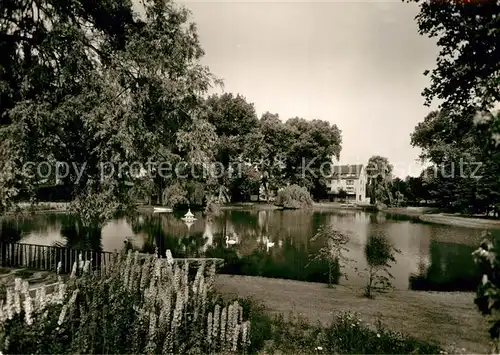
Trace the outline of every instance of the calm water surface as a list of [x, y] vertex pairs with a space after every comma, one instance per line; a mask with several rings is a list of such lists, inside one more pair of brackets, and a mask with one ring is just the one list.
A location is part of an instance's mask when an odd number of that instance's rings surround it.
[[[311, 281], [326, 282], [328, 265], [325, 261], [312, 260], [316, 252], [326, 244], [324, 240], [310, 240], [321, 225], [331, 225], [336, 228], [350, 232], [349, 251], [347, 255], [356, 261], [356, 267], [362, 269], [367, 267], [364, 248], [370, 235], [383, 235], [395, 247], [401, 251], [396, 257], [397, 262], [391, 269], [394, 287], [401, 289], [463, 290], [475, 289], [479, 277], [471, 256], [479, 243], [482, 230], [429, 224], [407, 218], [356, 211], [224, 211], [210, 222], [206, 221], [200, 213], [195, 213], [197, 220], [189, 226], [181, 218], [185, 211], [166, 214], [150, 214], [144, 213], [111, 221], [103, 229], [87, 233], [80, 228], [76, 220], [64, 214], [40, 214], [29, 217], [5, 217], [0, 220], [0, 239], [47, 245], [65, 245], [77, 248], [109, 251], [120, 250], [125, 246], [144, 252], [153, 252], [157, 247], [162, 252], [171, 248], [174, 257], [196, 257], [205, 256], [222, 257], [227, 261], [223, 272]], [[365, 282], [352, 267], [347, 267], [348, 280], [340, 279], [340, 283], [361, 286]], [[238, 240], [238, 244], [226, 245], [226, 235]], [[266, 238], [275, 244], [271, 247], [266, 245]], [[498, 235], [500, 231], [491, 231]]]

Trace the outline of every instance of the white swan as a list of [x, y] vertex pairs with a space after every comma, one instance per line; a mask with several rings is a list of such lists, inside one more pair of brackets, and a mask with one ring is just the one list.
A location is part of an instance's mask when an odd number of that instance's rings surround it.
[[226, 246], [229, 245], [233, 245], [238, 243], [239, 242], [235, 240], [231, 240], [230, 241], [229, 236], [226, 236], [225, 242], [226, 240]]

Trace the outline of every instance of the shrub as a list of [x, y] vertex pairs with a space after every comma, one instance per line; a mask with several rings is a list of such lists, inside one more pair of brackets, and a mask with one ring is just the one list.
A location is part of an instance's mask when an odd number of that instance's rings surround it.
[[393, 288], [391, 280], [395, 278], [390, 272], [391, 264], [397, 263], [394, 254], [401, 252], [391, 245], [385, 236], [381, 235], [370, 235], [365, 246], [365, 254], [368, 265], [364, 272], [360, 272], [360, 276], [367, 278], [367, 283], [364, 288], [364, 296], [370, 298], [374, 297], [374, 292], [384, 292], [392, 288]]
[[353, 313], [344, 313], [336, 315], [330, 326], [325, 329], [324, 334], [324, 348], [327, 353], [356, 354], [440, 354], [440, 348], [436, 345], [417, 340], [402, 333], [386, 330], [379, 321], [375, 330], [363, 323]]
[[347, 266], [354, 263], [355, 260], [348, 258], [345, 254], [349, 252], [349, 250], [346, 246], [349, 241], [349, 233], [334, 229], [328, 225], [322, 225], [310, 241], [313, 242], [318, 239], [326, 242], [324, 247], [323, 247], [313, 256], [313, 260], [325, 260], [328, 264], [328, 286], [331, 287], [335, 284], [339, 284], [340, 277], [348, 278], [347, 273], [342, 270]]
[[272, 331], [271, 340], [266, 349], [265, 353], [316, 354], [320, 353], [329, 354], [438, 354], [442, 352], [438, 345], [418, 340], [402, 333], [386, 330], [379, 321], [375, 327], [364, 323], [352, 313], [340, 313], [334, 317], [328, 326], [310, 325], [303, 317], [293, 317], [286, 321], [281, 314], [272, 319]]
[[483, 232], [483, 240], [479, 248], [473, 254], [474, 259], [479, 268], [482, 275], [482, 281], [477, 290], [476, 297], [474, 301], [479, 310], [483, 315], [490, 316], [493, 324], [489, 330], [490, 334], [495, 346], [494, 353], [498, 353], [500, 348], [499, 344], [500, 332], [500, 322], [498, 309], [500, 309], [500, 266], [499, 242], [498, 238], [494, 238], [489, 232]]
[[309, 193], [306, 188], [295, 185], [291, 185], [286, 187], [282, 190], [278, 192], [278, 195], [276, 200], [275, 205], [280, 206], [291, 209], [307, 208], [313, 206], [313, 201]]
[[249, 320], [250, 324], [252, 324], [252, 328], [250, 333], [249, 346], [247, 349], [251, 354], [257, 352], [263, 348], [266, 341], [272, 338], [272, 318], [266, 311], [265, 307], [260, 303], [251, 298], [244, 299], [237, 299], [238, 303], [242, 305], [244, 317]]
[[32, 354], [61, 353], [194, 353], [232, 352], [245, 349], [248, 344], [249, 322], [243, 320], [243, 307], [236, 302], [220, 306], [211, 295], [215, 273], [215, 263], [206, 268], [206, 262], [202, 262], [194, 276], [190, 278], [188, 262], [180, 266], [171, 259], [160, 259], [152, 255], [140, 261], [137, 251], [134, 256], [130, 251], [127, 256], [121, 253], [101, 275], [89, 270], [90, 261], [75, 263], [70, 279], [65, 284], [60, 280], [54, 292], [45, 295], [45, 287], [38, 289], [34, 300], [29, 293], [27, 284], [18, 279], [13, 290], [8, 290], [7, 300], [0, 313], [0, 351], [7, 353], [28, 353]]

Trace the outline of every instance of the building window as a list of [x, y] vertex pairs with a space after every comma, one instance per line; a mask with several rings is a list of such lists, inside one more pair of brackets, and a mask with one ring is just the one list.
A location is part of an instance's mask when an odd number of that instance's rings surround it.
[[354, 180], [347, 180], [346, 183], [346, 185], [354, 185]]

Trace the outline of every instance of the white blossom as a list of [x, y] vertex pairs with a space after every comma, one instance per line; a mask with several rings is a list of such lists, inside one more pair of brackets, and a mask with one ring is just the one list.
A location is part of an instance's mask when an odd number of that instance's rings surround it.
[[83, 268], [83, 272], [86, 273], [88, 273], [90, 269], [90, 261], [88, 260], [86, 261], [85, 262]]
[[72, 271], [70, 277], [72, 279], [74, 279], [76, 277], [77, 267], [77, 263], [76, 260], [73, 264]]
[[173, 260], [172, 254], [170, 250], [171, 249], [167, 249], [166, 254], [167, 262], [170, 266], [171, 265], [174, 263], [174, 258]]
[[23, 290], [24, 298], [23, 306], [25, 314], [25, 320], [28, 325], [32, 325], [32, 320], [31, 315], [33, 311], [33, 306], [32, 301], [29, 290], [29, 285], [27, 281], [26, 280], [23, 284]]

